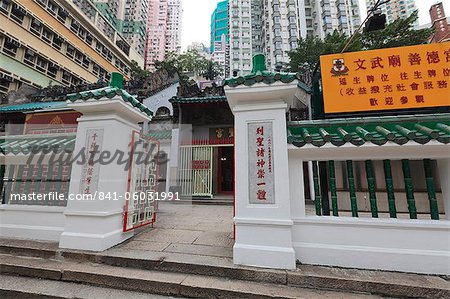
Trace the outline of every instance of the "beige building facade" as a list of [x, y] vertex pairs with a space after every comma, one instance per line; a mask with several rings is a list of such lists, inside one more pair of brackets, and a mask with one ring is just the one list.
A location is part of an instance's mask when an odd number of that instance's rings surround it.
[[0, 21], [2, 25], [0, 29], [0, 93], [4, 94], [18, 89], [22, 86], [45, 87], [50, 84], [55, 85], [70, 86], [108, 80], [111, 72], [119, 72], [129, 79], [131, 63], [133, 59], [142, 65], [143, 59], [99, 12], [94, 6], [88, 8], [69, 1], [41, 0], [2, 0], [0, 4]]

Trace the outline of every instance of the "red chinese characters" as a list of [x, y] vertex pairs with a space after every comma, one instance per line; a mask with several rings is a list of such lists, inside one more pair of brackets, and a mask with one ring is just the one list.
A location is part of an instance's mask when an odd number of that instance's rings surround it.
[[256, 165], [257, 169], [256, 172], [256, 176], [258, 180], [257, 187], [257, 191], [256, 198], [261, 201], [267, 200], [266, 195], [267, 195], [265, 177], [266, 179], [266, 173], [265, 169], [266, 163], [266, 158], [265, 145], [267, 141], [265, 138], [264, 130], [264, 126], [260, 126], [256, 128], [256, 139], [255, 141], [257, 146], [256, 157], [257, 157], [256, 161]]

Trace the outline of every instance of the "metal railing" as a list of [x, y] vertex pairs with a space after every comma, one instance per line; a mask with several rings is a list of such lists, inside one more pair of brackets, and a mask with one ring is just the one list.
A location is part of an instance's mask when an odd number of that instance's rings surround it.
[[[312, 161], [312, 171], [315, 211], [317, 216], [328, 215], [339, 216], [340, 211], [339, 204], [343, 199], [338, 200], [338, 190], [336, 181], [337, 179], [336, 172], [335, 161], [320, 162]], [[377, 196], [381, 192], [386, 192], [389, 217], [395, 219], [398, 215], [397, 206], [400, 201], [397, 190], [394, 189], [394, 179], [392, 173], [392, 169], [391, 160], [383, 160], [384, 182], [385, 186], [384, 190], [377, 190], [376, 181], [376, 173], [373, 160], [366, 160], [364, 163], [367, 183], [367, 187], [364, 191], [368, 193], [368, 202], [370, 206], [370, 213], [373, 218], [379, 218], [380, 213], [379, 210]], [[438, 202], [436, 194], [436, 184], [433, 172], [432, 160], [428, 159], [423, 159], [422, 164], [425, 178], [426, 192], [428, 199], [430, 216], [432, 220], [439, 220], [439, 213]], [[416, 206], [415, 190], [411, 173], [411, 165], [410, 160], [404, 159], [401, 162], [404, 190], [400, 193], [405, 193], [407, 207], [410, 219], [417, 219], [418, 212]], [[349, 193], [350, 209], [352, 217], [359, 217], [359, 213], [357, 197], [357, 188], [355, 182], [354, 163], [351, 159], [345, 162], [345, 175], [342, 179], [345, 183], [347, 187], [345, 191]], [[331, 212], [329, 206], [329, 196], [331, 199]], [[325, 167], [319, 167], [319, 163], [324, 163]]]

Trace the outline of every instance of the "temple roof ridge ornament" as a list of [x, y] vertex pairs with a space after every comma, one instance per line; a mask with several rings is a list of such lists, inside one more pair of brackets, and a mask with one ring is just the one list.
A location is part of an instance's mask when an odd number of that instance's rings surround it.
[[65, 99], [70, 102], [84, 101], [93, 100], [105, 100], [111, 99], [117, 96], [121, 98], [124, 102], [129, 104], [148, 116], [152, 116], [153, 112], [151, 111], [134, 96], [133, 96], [124, 89], [123, 82], [123, 75], [119, 73], [113, 72], [111, 75], [111, 80], [108, 86], [92, 90], [83, 91], [69, 94], [66, 95]]
[[224, 80], [224, 86], [235, 87], [240, 85], [251, 86], [257, 83], [271, 84], [276, 82], [280, 82], [288, 84], [296, 80], [299, 82], [298, 87], [304, 90], [310, 94], [311, 90], [302, 80], [301, 74], [297, 73], [287, 72], [274, 72], [268, 71], [266, 66], [264, 54], [255, 54], [252, 60], [253, 64], [252, 67], [252, 71], [250, 74], [242, 76], [228, 78]]

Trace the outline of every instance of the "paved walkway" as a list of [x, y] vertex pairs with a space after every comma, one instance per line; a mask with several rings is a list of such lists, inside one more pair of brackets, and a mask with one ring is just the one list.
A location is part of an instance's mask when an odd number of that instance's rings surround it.
[[157, 220], [153, 228], [147, 228], [128, 241], [115, 247], [115, 249], [125, 249], [143, 251], [166, 252], [232, 258], [232, 248], [234, 243], [233, 234], [233, 206], [198, 205], [160, 203], [157, 215]]
[[[153, 227], [149, 227], [143, 228], [136, 236], [108, 251], [123, 251], [125, 248], [129, 253], [134, 251], [141, 256], [147, 251], [161, 253], [176, 253], [192, 255], [215, 257], [232, 259], [232, 248], [234, 244], [233, 233], [233, 207], [220, 205], [197, 205], [170, 203], [160, 202], [156, 222]], [[306, 205], [306, 215], [315, 215], [315, 209], [313, 205]], [[359, 216], [370, 218], [371, 214], [363, 211]], [[340, 216], [346, 216], [351, 217], [351, 212], [340, 212]], [[380, 218], [388, 218], [390, 214], [384, 213], [380, 213]], [[409, 214], [399, 214], [398, 218], [409, 218]], [[423, 219], [429, 216], [423, 215]]]

